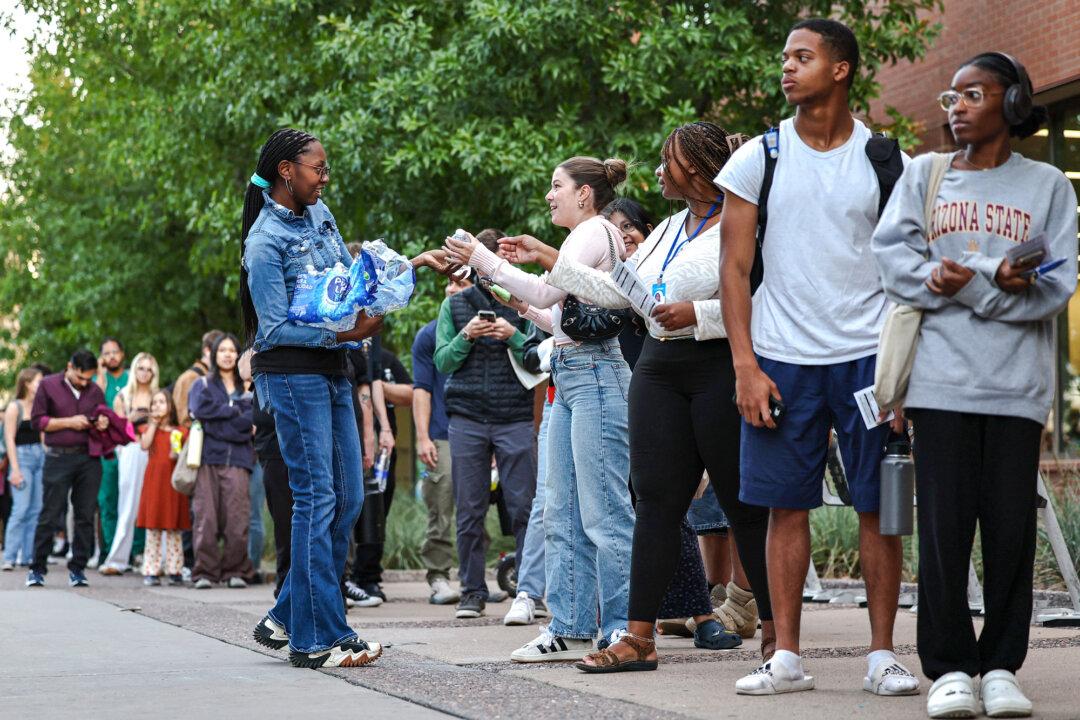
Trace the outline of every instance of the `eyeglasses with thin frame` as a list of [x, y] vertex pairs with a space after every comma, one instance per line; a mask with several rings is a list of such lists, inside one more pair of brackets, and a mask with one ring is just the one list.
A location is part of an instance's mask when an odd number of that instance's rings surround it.
[[292, 162], [312, 168], [318, 172], [320, 179], [329, 179], [331, 171], [329, 164], [327, 164], [320, 166], [299, 161], [293, 160]]
[[636, 226], [630, 221], [629, 220], [622, 222], [619, 226], [620, 231], [626, 234], [629, 234], [637, 230]]
[[947, 112], [956, 106], [959, 102], [963, 101], [967, 108], [979, 108], [983, 103], [985, 98], [991, 96], [1005, 94], [1002, 92], [987, 92], [977, 88], [969, 88], [962, 91], [948, 90], [941, 93], [938, 97], [939, 104], [943, 110]]

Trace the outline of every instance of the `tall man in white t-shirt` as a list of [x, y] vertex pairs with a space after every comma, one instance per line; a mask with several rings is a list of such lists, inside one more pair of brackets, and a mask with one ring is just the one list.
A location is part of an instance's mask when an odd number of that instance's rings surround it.
[[[864, 149], [872, 131], [851, 116], [848, 94], [860, 60], [857, 42], [849, 28], [832, 20], [811, 19], [794, 25], [783, 51], [783, 93], [797, 113], [780, 124], [774, 177], [767, 203], [767, 228], [762, 247], [764, 277], [751, 302], [750, 276], [755, 256], [759, 195], [765, 171], [763, 135], [740, 148], [715, 179], [726, 194], [722, 217], [722, 306], [737, 375], [737, 402], [744, 419], [741, 444], [741, 500], [771, 508], [767, 550], [768, 576], [777, 636], [776, 653], [760, 669], [736, 682], [740, 694], [769, 694], [813, 689], [813, 678], [804, 672], [799, 652], [802, 587], [810, 558], [809, 510], [821, 504], [821, 487], [830, 427], [837, 429], [854, 505], [860, 519], [860, 561], [867, 588], [872, 635], [865, 689], [884, 695], [918, 693], [918, 680], [895, 659], [892, 636], [898, 598], [902, 555], [900, 539], [878, 533], [879, 472], [888, 426], [866, 430], [853, 393], [872, 385], [878, 337], [886, 313], [886, 301], [869, 241], [878, 219], [879, 183]], [[786, 412], [777, 423], [770, 414], [770, 396], [783, 403]]]

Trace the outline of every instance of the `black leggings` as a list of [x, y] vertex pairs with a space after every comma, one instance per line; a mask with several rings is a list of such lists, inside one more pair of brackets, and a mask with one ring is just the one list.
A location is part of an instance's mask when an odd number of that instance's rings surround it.
[[704, 471], [708, 470], [713, 490], [730, 522], [739, 555], [757, 601], [760, 619], [772, 620], [764, 553], [769, 509], [742, 503], [739, 499], [740, 416], [733, 402], [735, 379], [730, 349], [726, 340], [661, 342], [651, 337], [646, 340], [631, 380], [629, 399], [629, 422], [631, 473], [637, 500], [630, 582], [629, 621], [655, 622], [664, 592], [670, 584], [679, 554], [680, 526]]

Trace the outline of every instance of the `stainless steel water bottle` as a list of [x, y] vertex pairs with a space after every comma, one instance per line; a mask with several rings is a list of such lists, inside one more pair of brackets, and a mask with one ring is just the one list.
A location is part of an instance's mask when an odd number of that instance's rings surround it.
[[906, 438], [895, 437], [887, 444], [886, 457], [882, 460], [880, 479], [881, 485], [879, 515], [880, 519], [880, 534], [885, 535], [909, 535], [913, 533], [914, 515], [913, 510], [915, 475], [910, 443]]

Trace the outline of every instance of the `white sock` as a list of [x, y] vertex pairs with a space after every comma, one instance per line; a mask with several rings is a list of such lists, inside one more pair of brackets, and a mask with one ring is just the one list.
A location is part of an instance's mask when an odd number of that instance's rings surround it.
[[782, 677], [793, 680], [802, 678], [805, 674], [800, 656], [790, 651], [784, 650], [777, 650], [771, 659], [771, 668], [775, 676]]
[[871, 678], [879, 666], [883, 663], [892, 663], [897, 660], [896, 656], [892, 651], [886, 650], [878, 650], [870, 652], [867, 656], [868, 668], [867, 676]]

